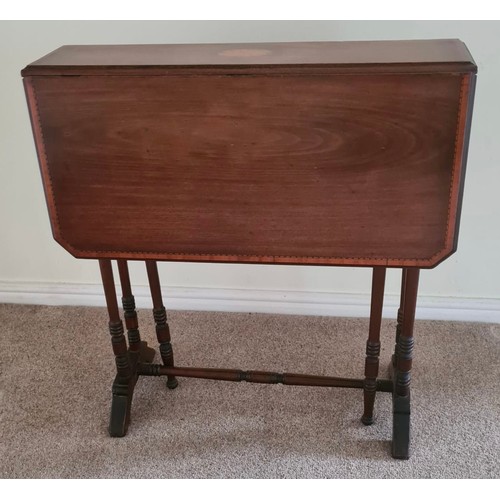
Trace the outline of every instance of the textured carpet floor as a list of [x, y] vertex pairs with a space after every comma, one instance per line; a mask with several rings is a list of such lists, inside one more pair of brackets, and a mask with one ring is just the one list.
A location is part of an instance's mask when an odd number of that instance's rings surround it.
[[[375, 426], [365, 427], [360, 423], [362, 392], [355, 389], [291, 387], [183, 379], [175, 391], [167, 391], [164, 378], [141, 378], [136, 387], [129, 433], [124, 439], [113, 439], [107, 436], [111, 384], [114, 373], [105, 310], [100, 308], [0, 305], [0, 477], [7, 478], [300, 478], [462, 478], [500, 477], [500, 325], [421, 321], [416, 323], [416, 344], [412, 391], [412, 458], [408, 461], [395, 461], [390, 457], [391, 407], [390, 394], [377, 393]], [[193, 312], [173, 312], [169, 315], [176, 358], [179, 365], [225, 367], [286, 371], [361, 377], [368, 323], [366, 319]], [[383, 321], [381, 366], [384, 377], [394, 339], [395, 321]], [[142, 338], [156, 345], [150, 311], [139, 311]]]

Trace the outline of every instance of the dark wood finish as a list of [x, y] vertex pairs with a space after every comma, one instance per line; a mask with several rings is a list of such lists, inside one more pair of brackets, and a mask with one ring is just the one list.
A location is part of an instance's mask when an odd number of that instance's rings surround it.
[[120, 75], [167, 75], [188, 71], [235, 72], [263, 70], [267, 73], [272, 70], [301, 72], [305, 71], [309, 73], [324, 69], [339, 72], [383, 71], [388, 72], [467, 72], [476, 70], [475, 64], [468, 50], [460, 40], [442, 40], [327, 42], [228, 44], [127, 45], [107, 45], [63, 46], [28, 66], [22, 71], [22, 76], [41, 75], [87, 75], [91, 74]]
[[418, 290], [419, 276], [419, 269], [407, 269], [404, 278], [404, 291], [402, 291], [402, 322], [401, 329], [397, 344], [393, 374], [393, 429], [392, 454], [393, 458], [409, 459], [410, 427], [410, 387], [414, 340], [413, 331]]
[[369, 336], [366, 347], [364, 391], [364, 412], [361, 419], [364, 425], [370, 425], [374, 423], [373, 413], [379, 367], [380, 343], [380, 334], [383, 306], [383, 302], [386, 273], [386, 269], [382, 267], [373, 268], [370, 318], [369, 331]]
[[403, 269], [402, 268], [401, 286], [400, 299], [400, 303], [397, 314], [396, 338], [395, 340], [394, 353], [392, 357], [391, 364], [394, 365], [396, 364], [397, 355], [399, 339], [401, 334], [402, 327], [403, 321], [403, 313], [406, 284], [407, 268]]
[[[432, 267], [455, 250], [466, 146], [466, 122], [470, 117], [471, 73], [476, 69], [466, 47], [457, 40], [436, 41], [270, 44], [268, 48], [249, 46], [158, 46], [64, 47], [25, 69], [27, 89], [55, 238], [76, 257], [305, 264], [374, 265]], [[231, 78], [214, 78], [210, 69], [239, 68], [246, 72]], [[134, 68], [140, 78], [111, 78], [112, 71]], [[82, 78], [53, 78], [70, 63]], [[302, 74], [275, 75], [270, 69], [282, 70], [290, 65]], [[129, 223], [137, 237], [131, 240], [121, 227]], [[78, 172], [81, 182], [70, 192], [70, 180]], [[163, 68], [167, 77], [150, 76], [149, 70]], [[314, 230], [310, 217], [329, 232]], [[41, 70], [52, 71], [48, 79], [39, 75]], [[316, 75], [311, 66], [320, 66], [324, 72]], [[149, 231], [153, 223], [162, 230]], [[185, 73], [171, 73], [175, 67]], [[126, 172], [119, 181], [116, 174]], [[352, 73], [357, 67], [363, 74]]]
[[454, 251], [458, 196], [461, 175], [465, 117], [470, 75], [448, 74], [412, 74], [301, 76], [280, 77], [264, 76], [226, 77], [136, 77], [132, 83], [126, 78], [96, 77], [67, 78], [32, 77], [28, 89], [35, 124], [39, 122], [39, 148], [55, 239], [76, 257], [201, 261], [432, 267]]
[[111, 336], [112, 345], [115, 358], [117, 373], [123, 380], [128, 380], [131, 374], [127, 354], [127, 346], [124, 334], [123, 324], [120, 318], [117, 299], [115, 293], [115, 288], [111, 261], [102, 259], [99, 262], [102, 280], [109, 317], [109, 328]]
[[[166, 375], [171, 389], [177, 385], [176, 376], [273, 384], [364, 388], [364, 424], [372, 424], [375, 391], [393, 392], [393, 457], [409, 457], [410, 415], [410, 385], [413, 350], [413, 328], [420, 268], [432, 268], [456, 251], [475, 85], [476, 65], [463, 43], [457, 40], [414, 41], [269, 44], [117, 46], [64, 46], [25, 68], [22, 74], [54, 238], [75, 257], [99, 259], [110, 321], [110, 330], [117, 371], [113, 387], [110, 435], [123, 436], [127, 431], [134, 388], [139, 375]], [[366, 266], [374, 267], [370, 327], [363, 380], [283, 373], [175, 366], [166, 312], [161, 295], [157, 264], [159, 260], [177, 261]], [[404, 268], [391, 380], [378, 379], [380, 329], [386, 267]], [[163, 364], [153, 364], [154, 350], [141, 341], [127, 264], [132, 259], [146, 261], [157, 334]], [[126, 345], [110, 260], [117, 258], [130, 348]]]
[[409, 394], [409, 390], [411, 374], [413, 343], [413, 332], [418, 288], [419, 274], [419, 269], [408, 269], [405, 284], [402, 328], [398, 341], [398, 345], [396, 361], [397, 376], [396, 393], [401, 396], [405, 396]]
[[465, 182], [465, 177], [466, 171], [469, 142], [468, 138], [470, 134], [472, 120], [474, 99], [476, 84], [476, 74], [470, 74], [468, 83], [469, 89], [466, 107], [466, 111], [461, 115], [459, 125], [459, 131], [463, 131], [466, 138], [463, 143], [459, 143], [456, 154], [456, 158], [461, 158], [462, 168], [460, 172], [458, 189], [456, 191], [457, 200], [452, 200], [451, 208], [456, 207], [456, 215], [453, 246], [454, 251], [457, 249], [458, 243], [460, 220], [462, 209], [463, 194]]
[[99, 263], [109, 317], [109, 327], [116, 366], [117, 374], [112, 387], [112, 398], [111, 415], [109, 427], [109, 432], [111, 436], [119, 437], [125, 435], [130, 421], [130, 412], [134, 386], [135, 382], [128, 354], [126, 341], [124, 335], [123, 325], [119, 315], [118, 303], [115, 292], [115, 287], [112, 268], [111, 261], [102, 259]]
[[[138, 346], [134, 343], [127, 349], [123, 325], [120, 318], [112, 267], [110, 260], [100, 259], [99, 263], [109, 317], [109, 326], [116, 363], [117, 373], [112, 386], [112, 400], [110, 421], [108, 429], [111, 437], [121, 437], [126, 434], [130, 421], [131, 407], [134, 389], [138, 378], [137, 367], [138, 363], [152, 363], [155, 355], [154, 349], [148, 347], [146, 342], [139, 341]], [[126, 263], [122, 262], [119, 267], [125, 296], [130, 296], [131, 292]]]
[[139, 351], [141, 344], [137, 313], [135, 307], [135, 299], [132, 292], [127, 262], [126, 260], [119, 260], [117, 261], [122, 291], [122, 304], [124, 311], [124, 315], [130, 349], [132, 351]]
[[[363, 389], [365, 380], [359, 379], [344, 378], [301, 374], [268, 372], [264, 371], [246, 371], [234, 369], [203, 368], [185, 367], [168, 367], [157, 364], [141, 364], [138, 368], [139, 375], [156, 376], [172, 376], [208, 379], [238, 382], [245, 381], [245, 382], [265, 384], [277, 384], [301, 386], [344, 387]], [[376, 390], [383, 392], [393, 392], [393, 382], [390, 380], [381, 379], [376, 381]]]
[[[173, 349], [171, 343], [170, 329], [168, 324], [166, 311], [163, 302], [157, 264], [155, 261], [146, 261], [146, 265], [148, 277], [153, 303], [153, 312], [156, 328], [157, 339], [160, 345], [160, 353], [163, 363], [167, 367], [174, 367], [174, 360]], [[175, 389], [178, 383], [174, 375], [168, 376], [167, 387], [170, 389]]]
[[155, 350], [147, 346], [147, 342], [141, 341], [139, 350], [128, 350], [128, 358], [131, 375], [127, 382], [123, 381], [116, 377], [112, 387], [112, 401], [110, 419], [108, 430], [111, 437], [122, 437], [126, 435], [130, 422], [131, 408], [135, 386], [139, 375], [137, 369], [139, 363], [143, 363], [147, 364], [152, 363], [155, 356]]

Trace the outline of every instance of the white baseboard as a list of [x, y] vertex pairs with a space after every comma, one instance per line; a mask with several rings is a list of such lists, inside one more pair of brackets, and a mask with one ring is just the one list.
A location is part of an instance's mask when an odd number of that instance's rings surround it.
[[[184, 287], [163, 287], [163, 291], [166, 307], [173, 310], [190, 310], [315, 315], [354, 317], [368, 317], [370, 296], [365, 294], [325, 293], [297, 291], [229, 289]], [[0, 282], [0, 303], [36, 304], [41, 305], [105, 306], [104, 297], [101, 285]], [[417, 319], [449, 320], [500, 323], [500, 299], [487, 299], [420, 296], [417, 305]], [[151, 302], [148, 288], [144, 286], [135, 286], [134, 291], [137, 308], [151, 308]], [[384, 317], [392, 318], [396, 316], [399, 298], [393, 295], [387, 295], [384, 304]]]

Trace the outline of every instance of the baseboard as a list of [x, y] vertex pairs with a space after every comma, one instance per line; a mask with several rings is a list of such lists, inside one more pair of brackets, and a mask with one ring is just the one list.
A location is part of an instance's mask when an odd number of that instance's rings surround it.
[[[369, 294], [324, 293], [297, 291], [229, 289], [184, 287], [163, 287], [166, 306], [173, 310], [191, 310], [288, 314], [317, 315], [351, 317], [369, 317]], [[0, 303], [78, 306], [104, 306], [104, 297], [101, 285], [76, 284], [28, 283], [0, 282]], [[417, 319], [448, 320], [500, 323], [500, 299], [461, 298], [420, 296], [417, 305]], [[151, 308], [151, 302], [148, 288], [144, 286], [135, 286], [134, 291], [137, 308]], [[387, 295], [384, 304], [384, 317], [395, 318], [399, 300], [397, 296]]]

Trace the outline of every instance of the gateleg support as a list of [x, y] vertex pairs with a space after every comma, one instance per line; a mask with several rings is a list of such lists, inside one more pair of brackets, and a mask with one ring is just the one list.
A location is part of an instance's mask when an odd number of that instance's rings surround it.
[[397, 320], [400, 325], [392, 364], [393, 386], [393, 420], [392, 457], [398, 459], [408, 459], [410, 455], [410, 423], [411, 407], [410, 388], [414, 341], [413, 333], [419, 281], [419, 268], [408, 268], [403, 271], [403, 281], [401, 305], [402, 317]]
[[380, 339], [380, 335], [382, 316], [386, 271], [386, 267], [374, 267], [373, 270], [369, 333], [366, 349], [365, 368], [365, 377], [363, 390], [364, 398], [364, 411], [361, 420], [364, 425], [370, 425], [374, 423], [374, 418], [373, 414], [375, 399], [377, 388], [377, 380], [379, 369]]
[[[125, 312], [130, 344], [128, 349], [124, 331], [124, 327], [120, 317], [112, 266], [111, 261], [107, 259], [100, 259], [99, 263], [109, 319], [109, 329], [113, 351], [115, 356], [116, 374], [112, 387], [112, 397], [110, 421], [108, 430], [111, 437], [122, 437], [126, 435], [130, 421], [131, 408], [134, 390], [138, 377], [137, 367], [139, 363], [151, 363], [154, 359], [155, 353], [154, 349], [148, 347], [146, 342], [140, 340], [137, 323], [135, 308], [125, 308]], [[133, 301], [126, 262], [122, 261], [119, 266], [123, 295], [129, 304]]]
[[[146, 266], [153, 304], [153, 312], [156, 328], [156, 332], [159, 345], [160, 353], [164, 366], [169, 367], [174, 367], [174, 358], [173, 349], [171, 343], [170, 331], [167, 319], [167, 314], [163, 302], [157, 262], [152, 260], [147, 260]], [[178, 385], [178, 381], [174, 375], [168, 376], [166, 386], [170, 389], [175, 389]]]

